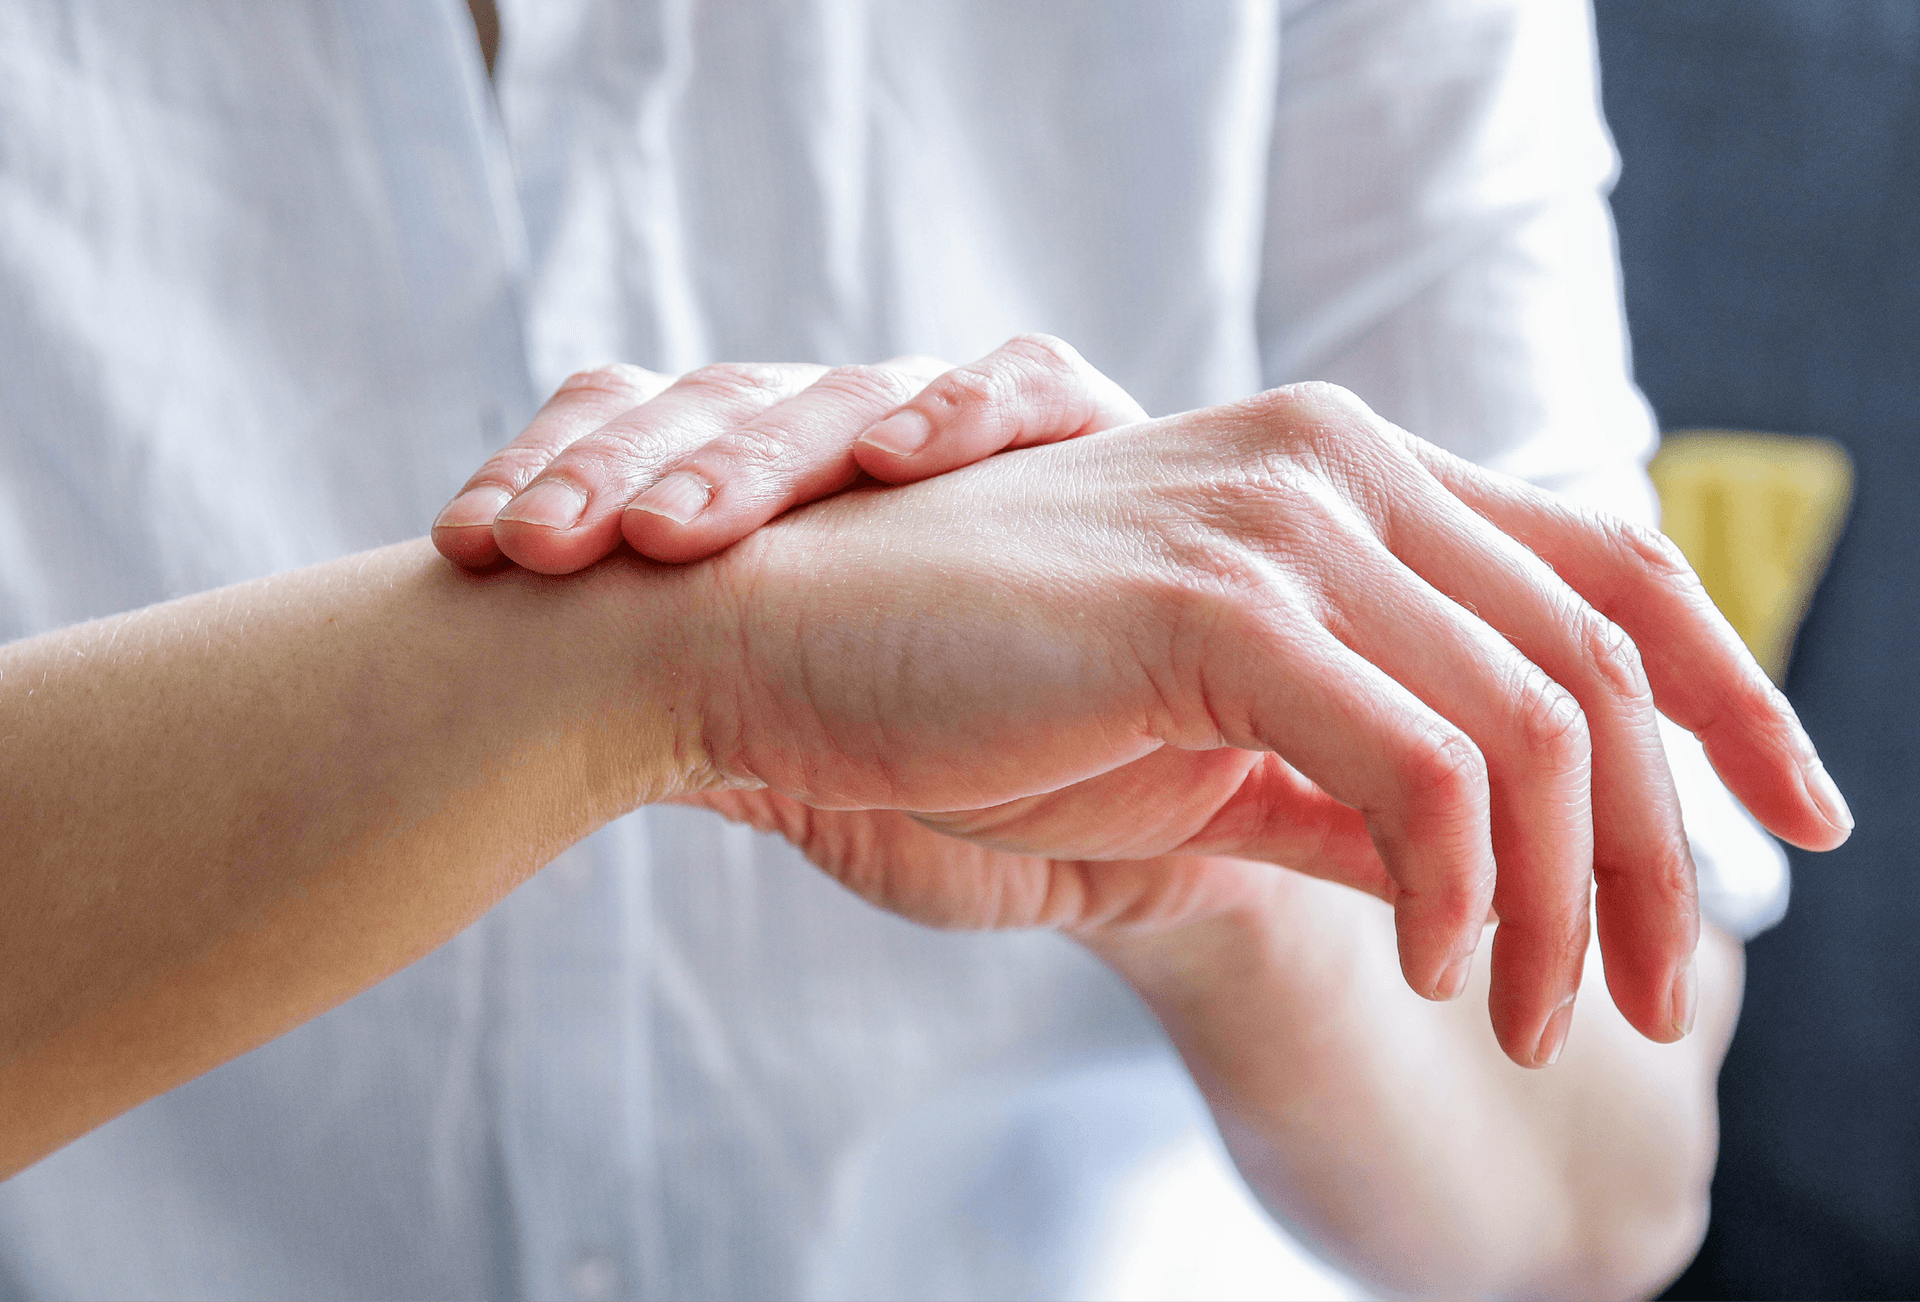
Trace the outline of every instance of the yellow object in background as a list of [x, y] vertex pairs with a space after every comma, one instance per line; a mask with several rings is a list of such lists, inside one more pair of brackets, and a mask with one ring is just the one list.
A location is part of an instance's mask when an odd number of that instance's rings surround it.
[[1852, 494], [1853, 474], [1850, 459], [1837, 443], [1814, 437], [1719, 431], [1685, 431], [1666, 436], [1649, 470], [1661, 498], [1664, 529], [1698, 572], [1707, 591], [1775, 683], [1782, 683], [1794, 638], [1842, 528]]

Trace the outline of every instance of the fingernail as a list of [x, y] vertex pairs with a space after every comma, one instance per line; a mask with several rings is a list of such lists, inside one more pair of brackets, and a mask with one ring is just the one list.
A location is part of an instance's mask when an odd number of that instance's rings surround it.
[[1452, 960], [1443, 972], [1433, 991], [1432, 998], [1438, 1001], [1449, 1001], [1457, 999], [1466, 991], [1473, 956], [1471, 952]]
[[434, 528], [491, 526], [500, 509], [512, 498], [506, 490], [492, 486], [480, 486], [468, 490], [458, 496], [444, 508], [435, 521]]
[[646, 511], [666, 518], [678, 524], [686, 524], [706, 508], [713, 496], [712, 489], [699, 477], [687, 471], [674, 471], [637, 498], [628, 509]]
[[1848, 805], [1839, 789], [1820, 761], [1815, 759], [1804, 769], [1804, 778], [1810, 794], [1828, 821], [1841, 831], [1851, 831], [1855, 824]]
[[1564, 1047], [1570, 1027], [1574, 1009], [1574, 999], [1570, 998], [1552, 1015], [1544, 1027], [1533, 1058], [1534, 1065], [1538, 1067], [1550, 1066], [1557, 1061]]
[[895, 413], [867, 430], [858, 440], [897, 456], [907, 456], [921, 449], [931, 437], [933, 430], [931, 422], [917, 411], [909, 408]]
[[556, 530], [570, 529], [578, 522], [586, 506], [586, 497], [567, 481], [557, 478], [539, 480], [520, 493], [500, 513], [498, 518]]
[[1689, 960], [1688, 964], [1676, 978], [1673, 984], [1671, 999], [1671, 1023], [1677, 1038], [1683, 1038], [1694, 1029], [1697, 1010], [1697, 983], [1694, 960]]

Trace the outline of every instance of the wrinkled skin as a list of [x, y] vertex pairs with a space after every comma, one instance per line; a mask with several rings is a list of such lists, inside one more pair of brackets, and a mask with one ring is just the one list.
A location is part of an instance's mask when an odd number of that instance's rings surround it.
[[[1178, 924], [1239, 903], [1262, 869], [1214, 856], [1251, 857], [1345, 883], [1394, 903], [1407, 982], [1433, 998], [1458, 994], [1484, 918], [1497, 909], [1492, 1013], [1502, 1043], [1518, 1062], [1549, 1061], [1580, 978], [1595, 878], [1610, 990], [1627, 1018], [1653, 1039], [1685, 1033], [1697, 919], [1690, 863], [1654, 722], [1654, 702], [1702, 736], [1724, 777], [1772, 829], [1803, 845], [1836, 844], [1845, 826], [1823, 799], [1818, 762], [1796, 723], [1664, 540], [1455, 460], [1381, 421], [1344, 391], [1311, 384], [1160, 422], [1138, 422], [1064, 345], [1019, 339], [998, 355], [940, 377], [888, 417], [916, 379], [867, 369], [757, 385], [759, 407], [692, 456], [645, 404], [589, 434], [514, 452], [509, 494], [557, 477], [586, 482], [577, 524], [543, 532], [509, 506], [492, 525], [492, 547], [553, 573], [581, 567], [626, 540], [672, 560], [708, 554], [777, 511], [853, 479], [918, 480], [1005, 447], [1029, 448], [902, 488], [855, 490], [786, 515], [695, 570], [711, 596], [686, 638], [680, 702], [729, 792], [697, 799], [785, 834], [866, 898], [935, 925], [1053, 925], [1090, 937], [1104, 927]], [[678, 521], [646, 504], [674, 472], [701, 479], [708, 510]], [[924, 429], [898, 453], [903, 413]], [[929, 827], [972, 841], [971, 850], [926, 835]]]

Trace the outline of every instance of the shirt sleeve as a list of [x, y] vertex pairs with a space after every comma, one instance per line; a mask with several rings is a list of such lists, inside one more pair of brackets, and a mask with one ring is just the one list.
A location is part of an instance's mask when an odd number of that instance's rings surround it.
[[[1653, 414], [1633, 383], [1608, 195], [1619, 163], [1600, 111], [1595, 42], [1587, 0], [1297, 0], [1285, 6], [1258, 316], [1263, 377], [1269, 386], [1310, 378], [1341, 383], [1388, 419], [1471, 460], [1620, 515], [1652, 523], [1658, 509], [1643, 466], [1658, 442]], [[1788, 883], [1785, 858], [1712, 774], [1692, 737], [1668, 726], [1669, 753], [1700, 878], [1703, 913], [1724, 930], [1748, 938], [1784, 912]]]

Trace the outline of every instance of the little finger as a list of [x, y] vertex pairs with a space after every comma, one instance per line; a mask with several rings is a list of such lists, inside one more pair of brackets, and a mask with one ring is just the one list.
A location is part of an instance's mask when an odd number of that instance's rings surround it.
[[562, 449], [621, 414], [652, 399], [670, 383], [670, 377], [636, 366], [613, 363], [574, 374], [559, 386], [524, 431], [489, 458], [438, 516], [431, 530], [435, 547], [449, 560], [468, 569], [486, 568], [503, 560], [492, 529], [500, 510], [534, 479]]

